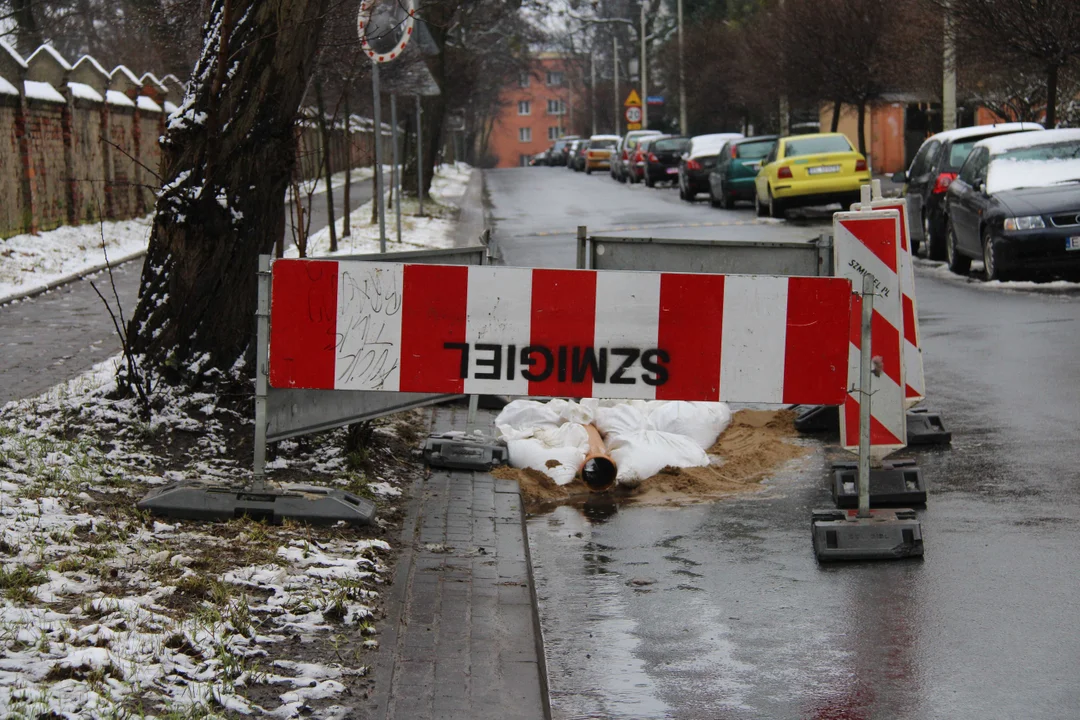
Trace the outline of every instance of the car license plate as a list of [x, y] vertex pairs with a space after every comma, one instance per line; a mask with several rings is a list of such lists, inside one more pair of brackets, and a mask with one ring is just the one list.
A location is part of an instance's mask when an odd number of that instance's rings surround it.
[[1074, 236], [1066, 239], [1066, 251], [1080, 251], [1080, 236]]
[[835, 173], [840, 171], [841, 167], [838, 165], [827, 165], [823, 166], [818, 166], [809, 168], [807, 173], [813, 175], [818, 174]]
[[[667, 174], [677, 174], [678, 172], [678, 168], [676, 167], [669, 167], [665, 170]], [[1080, 240], [1080, 238], [1075, 238], [1073, 239]]]

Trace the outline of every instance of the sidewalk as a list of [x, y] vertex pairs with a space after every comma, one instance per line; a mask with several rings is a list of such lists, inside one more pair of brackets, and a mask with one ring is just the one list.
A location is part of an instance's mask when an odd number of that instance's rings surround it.
[[[388, 720], [543, 720], [550, 717], [544, 657], [521, 499], [516, 482], [497, 480], [485, 473], [434, 470], [416, 482], [402, 534], [402, 549], [388, 601], [388, 617], [382, 634], [371, 709], [372, 717]], [[459, 403], [433, 408], [431, 432], [466, 429], [467, 408]], [[481, 412], [480, 421], [489, 424], [495, 415]]]

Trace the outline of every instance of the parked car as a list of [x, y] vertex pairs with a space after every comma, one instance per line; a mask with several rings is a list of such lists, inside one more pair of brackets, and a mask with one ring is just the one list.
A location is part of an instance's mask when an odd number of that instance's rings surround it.
[[838, 133], [820, 133], [781, 137], [765, 159], [755, 179], [755, 206], [759, 217], [768, 214], [775, 218], [783, 218], [786, 210], [792, 207], [829, 204], [839, 202], [844, 206], [859, 201], [861, 185], [870, 183], [871, 177], [865, 157], [854, 149], [844, 134]]
[[947, 258], [950, 271], [967, 274], [972, 259], [982, 259], [987, 280], [1006, 279], [1021, 270], [1066, 274], [1080, 271], [1080, 129], [1059, 129], [994, 137], [976, 143], [947, 192]]
[[755, 178], [762, 162], [776, 144], [779, 135], [766, 135], [731, 140], [726, 143], [718, 155], [717, 161], [709, 175], [709, 191], [710, 201], [713, 206], [731, 210], [738, 200], [753, 202]]
[[573, 157], [572, 166], [575, 172], [580, 172], [584, 170], [588, 150], [591, 143], [589, 139], [584, 139], [577, 142]]
[[543, 166], [547, 164], [548, 151], [545, 150], [532, 156], [530, 160], [530, 166]]
[[579, 139], [573, 139], [566, 147], [566, 156], [567, 160], [565, 164], [565, 167], [570, 170], [574, 170], [574, 161], [577, 156], [578, 150], [582, 141]]
[[744, 137], [739, 133], [720, 133], [695, 136], [690, 141], [686, 150], [680, 160], [678, 171], [678, 180], [681, 200], [693, 201], [699, 193], [707, 191], [709, 186], [708, 176], [716, 162], [717, 154], [729, 140]]
[[681, 136], [667, 136], [653, 140], [649, 145], [645, 168], [645, 182], [648, 187], [654, 187], [657, 182], [678, 182], [678, 173], [681, 157], [686, 151], [690, 143], [690, 138]]
[[893, 175], [893, 181], [905, 183], [903, 193], [906, 198], [912, 248], [916, 253], [921, 245], [926, 245], [928, 258], [944, 261], [946, 254], [946, 243], [944, 201], [949, 185], [955, 178], [974, 145], [981, 140], [998, 135], [1043, 130], [1040, 124], [1020, 122], [961, 128], [938, 133], [926, 139], [917, 152], [907, 172], [898, 172]]
[[612, 177], [622, 182], [626, 182], [629, 178], [629, 172], [632, 155], [635, 151], [640, 138], [652, 135], [660, 135], [660, 131], [650, 130], [629, 131], [622, 139], [612, 162]]
[[558, 138], [549, 151], [549, 165], [556, 166], [565, 166], [567, 161], [569, 145], [572, 141], [580, 139], [575, 135]]
[[593, 135], [590, 139], [590, 144], [586, 155], [585, 170], [586, 174], [591, 174], [592, 170], [610, 169], [611, 159], [616, 147], [622, 138], [616, 135]]
[[647, 136], [641, 138], [633, 155], [633, 159], [630, 168], [629, 180], [633, 183], [641, 182], [646, 179], [646, 168], [648, 155], [652, 146], [657, 140], [669, 137], [668, 135], [662, 134], [657, 135]]

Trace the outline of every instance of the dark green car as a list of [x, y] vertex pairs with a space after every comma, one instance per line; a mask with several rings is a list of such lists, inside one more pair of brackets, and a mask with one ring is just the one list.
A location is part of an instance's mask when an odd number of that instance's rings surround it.
[[743, 200], [753, 202], [755, 190], [755, 178], [763, 158], [767, 156], [779, 138], [776, 134], [734, 139], [725, 144], [718, 155], [716, 164], [709, 175], [710, 201], [713, 206], [732, 210], [736, 201]]

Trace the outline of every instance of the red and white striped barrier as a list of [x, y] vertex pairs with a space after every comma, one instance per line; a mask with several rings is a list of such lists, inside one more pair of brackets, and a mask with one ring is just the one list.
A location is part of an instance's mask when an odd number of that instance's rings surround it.
[[839, 405], [845, 401], [851, 288], [848, 279], [621, 272], [295, 260], [277, 260], [272, 267], [270, 384], [279, 388], [685, 400]]
[[[905, 376], [902, 302], [899, 275], [900, 257], [899, 234], [900, 214], [895, 210], [870, 210], [834, 213], [834, 247], [836, 275], [850, 280], [860, 287], [862, 274], [869, 273], [875, 277], [875, 294], [872, 319], [872, 356], [881, 359], [881, 371], [872, 378], [871, 424], [870, 435], [872, 456], [881, 459], [891, 451], [906, 446], [906, 418], [904, 402]], [[859, 407], [862, 397], [857, 393], [860, 359], [862, 297], [855, 294], [850, 319], [850, 342], [848, 376], [849, 392], [840, 415], [842, 445], [848, 449], [857, 449], [859, 442]]]
[[910, 409], [925, 399], [926, 393], [923, 361], [914, 282], [914, 268], [908, 223], [906, 199], [882, 198], [879, 191], [869, 204], [860, 204], [853, 206], [851, 210], [897, 210], [900, 215], [900, 264], [899, 269], [904, 343], [905, 387], [905, 407]]

